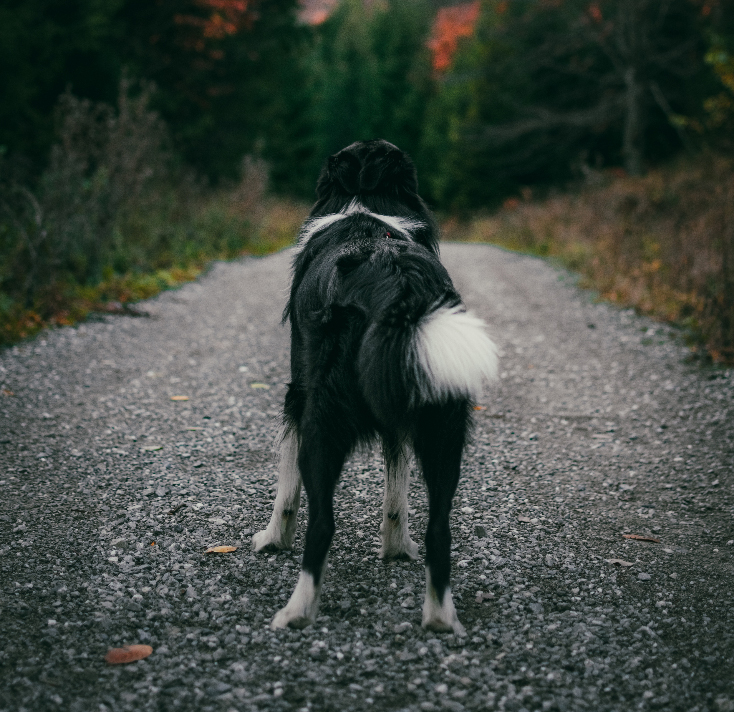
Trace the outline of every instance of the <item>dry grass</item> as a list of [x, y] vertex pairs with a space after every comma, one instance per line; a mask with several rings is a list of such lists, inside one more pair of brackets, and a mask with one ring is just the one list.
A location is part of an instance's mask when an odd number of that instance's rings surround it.
[[734, 159], [717, 156], [709, 156], [655, 171], [640, 179], [610, 173], [593, 176], [595, 184], [580, 191], [535, 202], [529, 198], [507, 200], [502, 210], [493, 215], [474, 218], [465, 224], [451, 219], [444, 224], [444, 239], [490, 242], [512, 249], [555, 258], [582, 276], [581, 285], [596, 290], [602, 298], [666, 321], [687, 327], [693, 338], [693, 348], [719, 363], [734, 362]]

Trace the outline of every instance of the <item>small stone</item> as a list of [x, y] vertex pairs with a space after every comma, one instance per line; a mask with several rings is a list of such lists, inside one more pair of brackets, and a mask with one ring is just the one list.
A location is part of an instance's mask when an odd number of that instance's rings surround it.
[[395, 625], [394, 630], [395, 634], [400, 634], [412, 628], [412, 623], [405, 621]]
[[119, 550], [123, 550], [129, 547], [129, 542], [124, 538], [117, 538], [111, 542], [111, 546]]
[[413, 596], [409, 596], [404, 600], [402, 601], [401, 606], [401, 607], [409, 609], [415, 607], [415, 600]]
[[487, 536], [487, 532], [485, 527], [481, 525], [475, 525], [474, 530], [474, 534], [479, 538], [486, 538]]
[[651, 575], [650, 574], [641, 572], [640, 574], [639, 572], [637, 577], [639, 581], [646, 581], [651, 579]]
[[446, 694], [448, 691], [448, 686], [444, 683], [442, 683], [435, 686], [435, 692], [440, 695]]
[[214, 681], [207, 685], [206, 692], [211, 696], [217, 696], [223, 694], [227, 692], [231, 689], [231, 685], [222, 681]]

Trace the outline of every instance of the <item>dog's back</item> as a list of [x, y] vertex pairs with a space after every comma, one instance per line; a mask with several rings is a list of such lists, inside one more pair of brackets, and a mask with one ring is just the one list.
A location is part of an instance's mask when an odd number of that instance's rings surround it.
[[[318, 201], [302, 230], [287, 314], [292, 319], [295, 380], [308, 387], [310, 379], [328, 371], [332, 382], [341, 381], [339, 390], [364, 399], [363, 407], [350, 409], [361, 436], [370, 437], [375, 429], [409, 426], [405, 421], [417, 406], [451, 397], [477, 398], [484, 381], [492, 379], [496, 371], [496, 352], [480, 321], [466, 312], [445, 268], [438, 259], [437, 232], [431, 215], [418, 195], [414, 167], [405, 153], [383, 141], [359, 143], [330, 158], [319, 180]], [[301, 369], [301, 362], [308, 363], [308, 369]]]
[[288, 547], [292, 544], [302, 479], [308, 493], [309, 515], [301, 577], [289, 604], [275, 616], [273, 627], [306, 625], [315, 619], [325, 560], [334, 531], [333, 492], [346, 457], [359, 444], [380, 438], [386, 458], [386, 486], [383, 506], [382, 557], [417, 557], [417, 546], [409, 537], [407, 520], [408, 448], [414, 449], [427, 485], [430, 509], [426, 538], [427, 588], [422, 624], [435, 630], [462, 631], [449, 590], [450, 554], [449, 510], [458, 481], [461, 456], [468, 431], [472, 400], [481, 392], [482, 382], [496, 376], [496, 348], [485, 332], [483, 323], [466, 311], [438, 255], [437, 231], [431, 214], [419, 196], [414, 166], [404, 153], [384, 140], [356, 143], [329, 158], [318, 181], [316, 203], [300, 234], [289, 301], [283, 316], [291, 321], [291, 379], [284, 408], [285, 428], [278, 493], [270, 526], [252, 539], [256, 550]]

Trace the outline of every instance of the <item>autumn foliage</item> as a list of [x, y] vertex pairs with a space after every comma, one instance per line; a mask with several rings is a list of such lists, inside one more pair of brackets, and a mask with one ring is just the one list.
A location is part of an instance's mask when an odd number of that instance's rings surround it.
[[[254, 7], [257, 3], [252, 0], [196, 0], [194, 7], [201, 13], [178, 13], [174, 15], [174, 22], [179, 25], [195, 28], [197, 32], [193, 34], [189, 46], [202, 53], [206, 48], [206, 40], [220, 40], [251, 29], [256, 18], [256, 13]], [[221, 49], [214, 57], [222, 58]]]
[[439, 9], [433, 24], [432, 35], [428, 42], [428, 46], [432, 54], [432, 64], [435, 71], [442, 72], [450, 67], [458, 46], [460, 39], [472, 36], [480, 13], [480, 1], [476, 1]]

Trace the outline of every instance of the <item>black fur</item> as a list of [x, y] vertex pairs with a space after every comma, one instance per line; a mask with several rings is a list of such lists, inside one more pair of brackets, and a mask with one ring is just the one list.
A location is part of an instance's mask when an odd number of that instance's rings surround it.
[[285, 427], [298, 434], [299, 447], [298, 464], [308, 498], [308, 526], [302, 565], [318, 584], [334, 531], [332, 497], [346, 457], [359, 445], [380, 439], [387, 460], [396, 459], [404, 443], [411, 445], [420, 464], [429, 494], [429, 522], [425, 540], [427, 563], [440, 601], [449, 583], [450, 549], [449, 513], [459, 477], [460, 462], [470, 420], [471, 404], [467, 398], [449, 398], [430, 403], [421, 392], [416, 364], [411, 362], [410, 347], [419, 320], [439, 307], [457, 305], [461, 300], [438, 256], [438, 235], [433, 218], [418, 193], [415, 169], [407, 155], [384, 140], [352, 144], [327, 160], [318, 182], [316, 202], [309, 217], [316, 218], [343, 211], [355, 198], [371, 212], [419, 221], [422, 226], [405, 234], [364, 212], [356, 212], [312, 234], [295, 259], [291, 292], [283, 319], [290, 318], [292, 335], [291, 380], [285, 402]]

